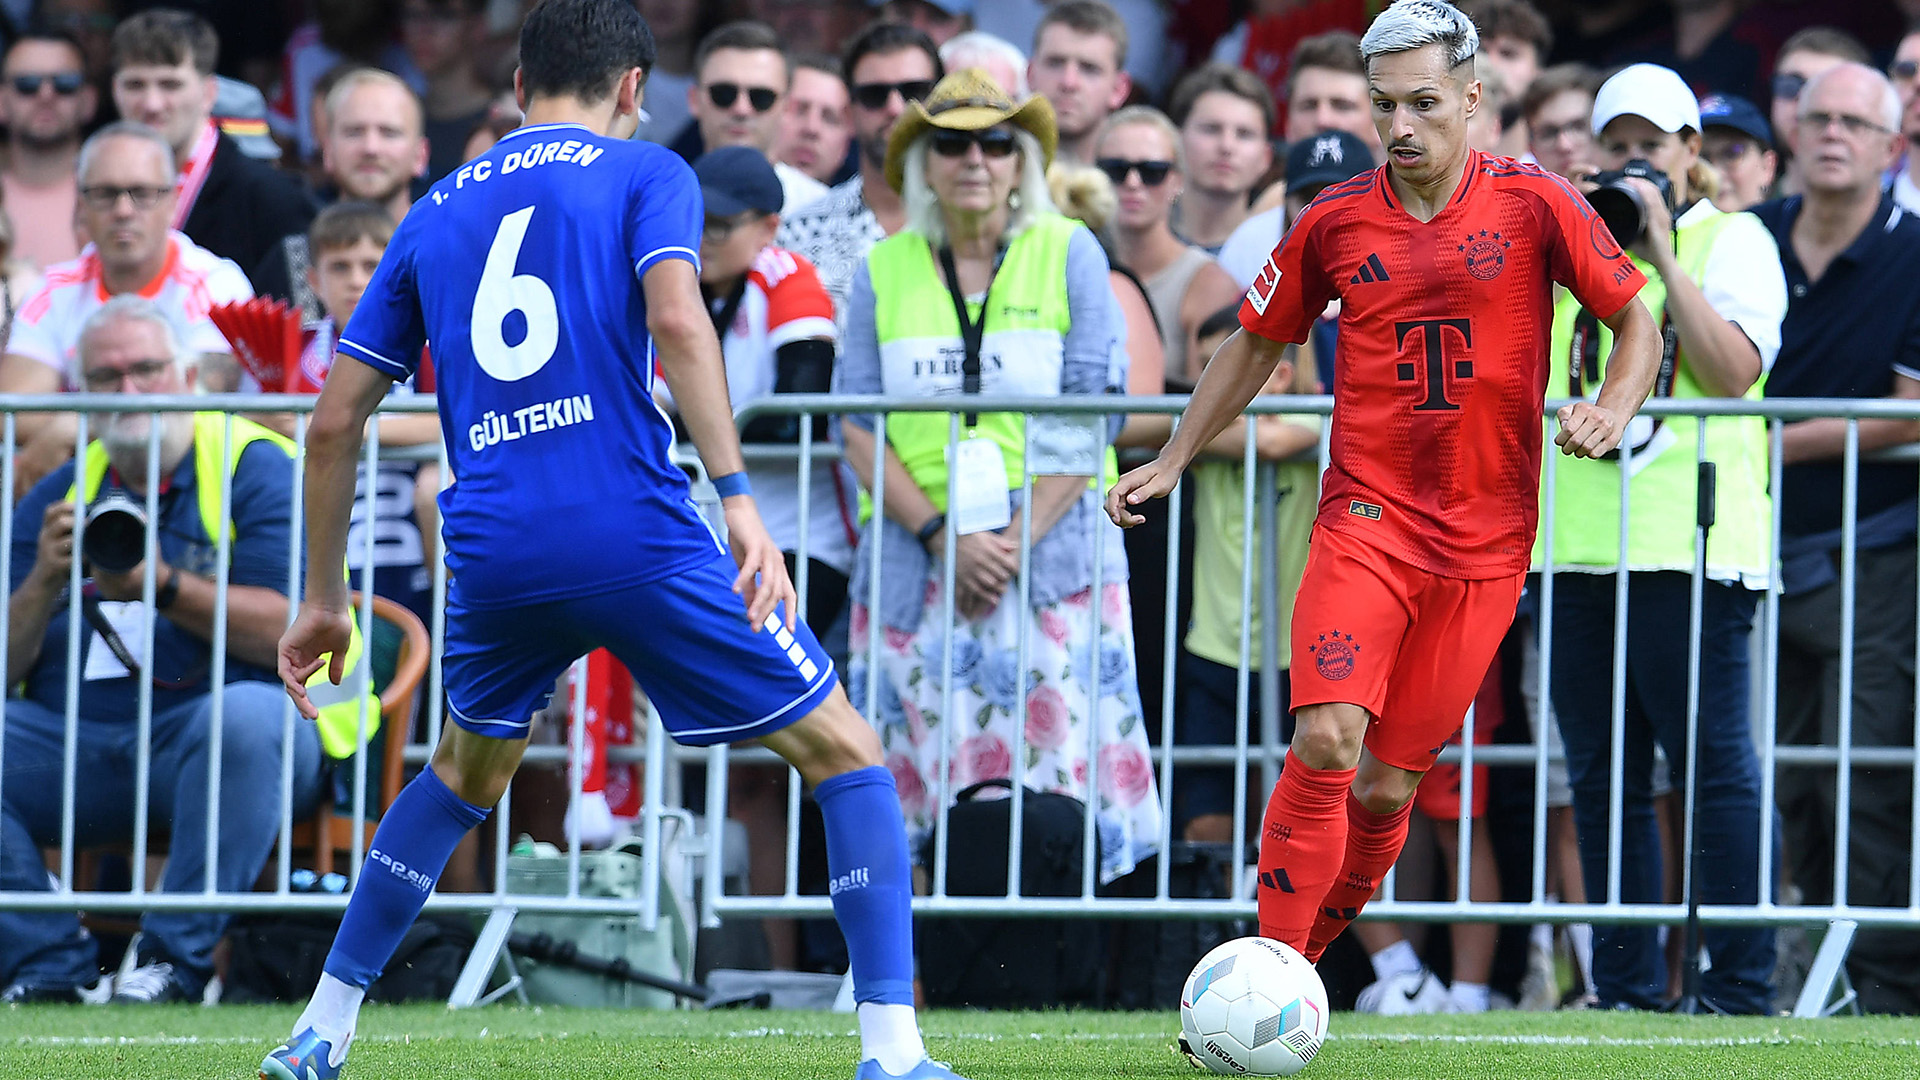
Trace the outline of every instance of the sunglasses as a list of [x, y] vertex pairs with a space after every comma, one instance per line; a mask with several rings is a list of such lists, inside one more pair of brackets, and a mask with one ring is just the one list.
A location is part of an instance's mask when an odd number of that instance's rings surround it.
[[1891, 65], [1890, 72], [1895, 78], [1906, 80], [1912, 80], [1920, 76], [1920, 61], [1910, 59], [1897, 61]]
[[960, 158], [966, 155], [970, 147], [977, 145], [984, 156], [992, 158], [1006, 158], [1014, 153], [1018, 145], [1012, 132], [1001, 129], [992, 129], [980, 131], [962, 131], [941, 129], [934, 132], [930, 145], [933, 152], [947, 158]]
[[1143, 185], [1154, 188], [1165, 181], [1174, 167], [1174, 162], [1162, 160], [1132, 160], [1116, 158], [1100, 158], [1094, 163], [1116, 187], [1124, 184], [1130, 173], [1137, 173]]
[[50, 75], [34, 74], [22, 74], [13, 76], [10, 80], [15, 91], [21, 95], [29, 97], [37, 95], [43, 85], [50, 82], [55, 93], [60, 96], [70, 96], [77, 93], [85, 84], [84, 76], [80, 73], [59, 73]]
[[1778, 74], [1771, 79], [1771, 92], [1776, 99], [1784, 99], [1797, 98], [1805, 86], [1808, 80], [1805, 76], [1794, 74]]
[[725, 244], [737, 230], [768, 216], [754, 211], [750, 211], [739, 216], [730, 218], [709, 216], [704, 219], [702, 238], [705, 243], [716, 245]]
[[862, 83], [852, 87], [851, 95], [854, 101], [862, 107], [871, 110], [878, 110], [886, 107], [893, 93], [899, 93], [903, 102], [922, 101], [931, 93], [935, 85], [933, 80], [911, 80], [895, 83]]
[[777, 102], [780, 95], [778, 90], [764, 87], [743, 87], [737, 84], [723, 82], [710, 85], [707, 91], [709, 98], [715, 107], [722, 109], [731, 109], [743, 91], [753, 109], [757, 113], [767, 113]]

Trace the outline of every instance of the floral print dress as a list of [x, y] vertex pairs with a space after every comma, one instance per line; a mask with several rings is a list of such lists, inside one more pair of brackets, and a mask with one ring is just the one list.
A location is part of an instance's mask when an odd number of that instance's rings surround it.
[[[946, 609], [941, 565], [931, 565], [920, 624], [913, 632], [882, 626], [879, 642], [877, 708], [871, 712], [882, 739], [886, 765], [896, 780], [911, 843], [917, 851], [937, 823], [943, 753], [952, 794], [983, 779], [1012, 778], [1015, 757], [1022, 759], [1027, 788], [1077, 797], [1095, 814], [1100, 883], [1110, 883], [1157, 850], [1163, 821], [1137, 686], [1129, 593], [1125, 581], [1104, 581], [1097, 610], [1089, 587], [1052, 604], [1030, 607], [1024, 710], [1019, 651], [1021, 616], [1016, 582], [997, 606], [975, 622], [960, 618], [952, 647], [952, 679], [941, 678]], [[855, 706], [866, 712], [873, 659], [868, 653], [871, 613], [863, 597], [856, 597], [851, 614], [848, 690]]]

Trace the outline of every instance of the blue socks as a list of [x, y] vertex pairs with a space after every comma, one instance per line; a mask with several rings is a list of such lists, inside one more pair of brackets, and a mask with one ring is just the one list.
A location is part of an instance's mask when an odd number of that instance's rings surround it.
[[824, 820], [828, 860], [829, 888], [836, 917], [847, 944], [856, 1003], [913, 1005], [911, 882], [901, 808], [892, 775], [883, 767], [872, 766], [831, 777], [817, 785], [814, 792]]
[[428, 766], [409, 783], [386, 812], [377, 829], [365, 865], [323, 969], [344, 983], [364, 989], [377, 979], [407, 930], [412, 926], [457, 843], [491, 813], [457, 797]]

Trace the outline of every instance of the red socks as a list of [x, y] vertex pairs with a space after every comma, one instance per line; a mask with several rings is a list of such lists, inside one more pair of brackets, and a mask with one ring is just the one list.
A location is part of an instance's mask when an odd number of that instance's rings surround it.
[[[1304, 953], [1322, 903], [1346, 856], [1349, 821], [1346, 805], [1357, 769], [1317, 770], [1305, 766], [1289, 750], [1280, 779], [1272, 792], [1263, 822], [1258, 858], [1258, 918], [1261, 935], [1283, 942]], [[1403, 815], [1399, 836], [1405, 836]]]
[[1344, 863], [1328, 889], [1312, 925], [1304, 955], [1309, 961], [1317, 962], [1327, 945], [1344, 931], [1371, 898], [1401, 852], [1407, 836], [1412, 800], [1386, 816], [1369, 811], [1349, 793], [1346, 802], [1347, 833]]

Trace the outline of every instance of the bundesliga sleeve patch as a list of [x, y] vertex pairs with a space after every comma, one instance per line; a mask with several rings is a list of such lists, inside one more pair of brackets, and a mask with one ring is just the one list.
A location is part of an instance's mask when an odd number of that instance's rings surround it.
[[1277, 250], [1268, 260], [1246, 295], [1246, 300], [1253, 308], [1257, 314], [1265, 315], [1282, 275], [1277, 262], [1278, 254]]

